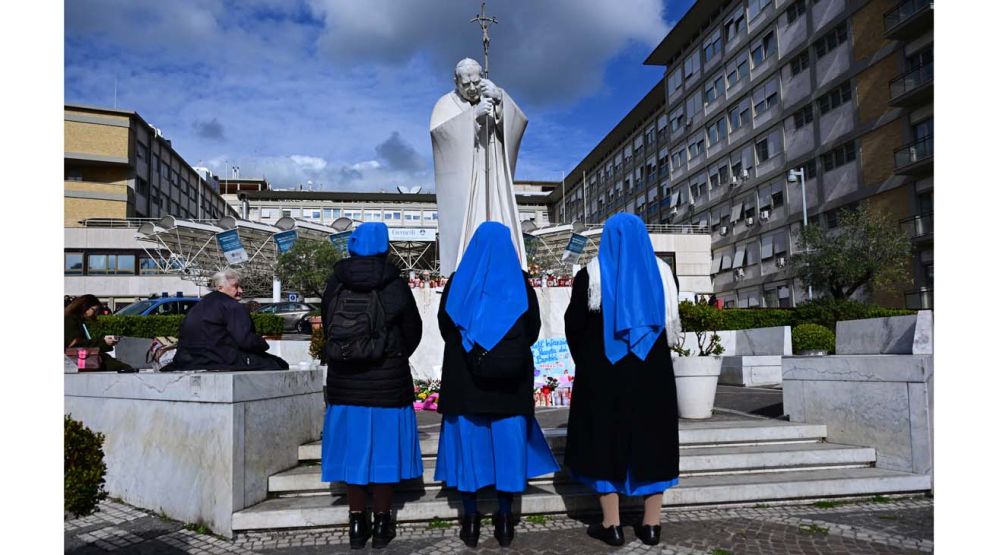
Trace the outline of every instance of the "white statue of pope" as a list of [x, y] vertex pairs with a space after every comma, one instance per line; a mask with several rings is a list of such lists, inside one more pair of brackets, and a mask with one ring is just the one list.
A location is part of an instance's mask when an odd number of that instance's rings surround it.
[[441, 97], [436, 103], [431, 116], [430, 129], [433, 150], [439, 223], [441, 275], [448, 276], [455, 270], [476, 228], [486, 220], [501, 222], [510, 229], [522, 268], [527, 269], [526, 256], [518, 211], [514, 194], [513, 179], [520, 142], [527, 124], [527, 118], [506, 92], [488, 79], [483, 79], [481, 65], [470, 57], [458, 62], [454, 72], [455, 90]]

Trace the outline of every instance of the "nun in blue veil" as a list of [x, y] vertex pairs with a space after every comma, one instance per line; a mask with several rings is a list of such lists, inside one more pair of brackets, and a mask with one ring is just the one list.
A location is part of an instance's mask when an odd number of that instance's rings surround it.
[[[352, 314], [352, 302], [375, 297], [385, 316], [371, 332], [384, 340], [382, 357], [371, 361], [335, 362], [324, 348], [322, 357], [326, 364], [326, 409], [322, 439], [322, 482], [345, 482], [350, 513], [349, 539], [352, 548], [362, 548], [372, 535], [374, 548], [384, 547], [396, 536], [396, 526], [391, 514], [394, 483], [423, 476], [416, 416], [413, 409], [414, 392], [409, 359], [422, 338], [422, 323], [412, 291], [394, 264], [387, 260], [388, 230], [384, 223], [363, 223], [355, 230], [348, 240], [349, 257], [337, 262], [327, 282], [322, 304], [323, 331], [341, 322], [344, 314]], [[334, 340], [330, 332], [326, 344]], [[369, 509], [373, 510], [372, 528]]]
[[534, 364], [530, 347], [538, 338], [541, 322], [535, 293], [520, 265], [508, 228], [498, 222], [485, 222], [476, 229], [456, 271], [449, 279], [442, 294], [438, 317], [440, 331], [445, 342], [439, 408], [443, 418], [434, 479], [460, 491], [465, 515], [459, 537], [470, 547], [477, 546], [480, 523], [476, 491], [491, 485], [497, 490], [498, 510], [493, 519], [494, 534], [501, 546], [508, 546], [515, 535], [512, 508], [514, 494], [524, 492], [529, 478], [560, 470], [534, 417]]
[[660, 512], [663, 492], [678, 483], [679, 457], [677, 402], [670, 347], [674, 344], [679, 327], [676, 284], [671, 268], [655, 255], [646, 227], [639, 217], [624, 213], [606, 220], [597, 257], [575, 275], [570, 303], [565, 315], [566, 338], [576, 369], [568, 423], [565, 462], [571, 475], [599, 495], [604, 522], [589, 526], [588, 535], [612, 545], [621, 545], [624, 540], [620, 523], [618, 494], [644, 497], [645, 512], [641, 523], [635, 525], [635, 533], [645, 544], [654, 545], [660, 542]]

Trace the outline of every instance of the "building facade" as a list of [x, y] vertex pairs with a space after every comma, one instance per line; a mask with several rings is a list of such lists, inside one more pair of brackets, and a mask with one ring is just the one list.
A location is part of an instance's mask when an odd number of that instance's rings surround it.
[[160, 130], [147, 123], [137, 112], [86, 106], [66, 104], [64, 108], [64, 221], [66, 227], [80, 226], [82, 221], [89, 219], [158, 218], [168, 215], [190, 219], [217, 219], [231, 213], [231, 207], [221, 198], [217, 180], [200, 174], [178, 154]]
[[889, 305], [931, 309], [933, 284], [932, 208], [933, 188], [933, 27], [931, 2], [927, 0], [733, 0], [698, 0], [644, 62], [665, 67], [665, 77], [565, 179], [566, 191], [553, 194], [552, 217], [567, 221], [601, 222], [617, 211], [634, 212], [650, 223], [707, 226], [712, 237], [711, 277], [716, 294], [729, 306], [790, 306], [805, 298], [785, 267], [803, 221], [803, 189], [808, 220], [832, 229], [839, 210], [866, 200], [894, 217], [914, 240], [913, 280], [891, 295], [878, 295], [872, 300]]

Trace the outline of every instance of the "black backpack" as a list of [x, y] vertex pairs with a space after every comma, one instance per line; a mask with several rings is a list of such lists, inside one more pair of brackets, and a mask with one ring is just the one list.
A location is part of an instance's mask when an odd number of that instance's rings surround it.
[[524, 314], [514, 324], [500, 341], [492, 349], [488, 350], [476, 343], [467, 355], [470, 371], [476, 377], [484, 379], [515, 379], [522, 375], [528, 368], [528, 360], [531, 355], [530, 347], [527, 343], [524, 331]]
[[323, 360], [338, 363], [371, 363], [384, 358], [387, 335], [386, 316], [377, 291], [355, 291], [344, 288], [341, 283], [335, 290], [328, 311], [329, 321], [323, 324], [324, 341]]

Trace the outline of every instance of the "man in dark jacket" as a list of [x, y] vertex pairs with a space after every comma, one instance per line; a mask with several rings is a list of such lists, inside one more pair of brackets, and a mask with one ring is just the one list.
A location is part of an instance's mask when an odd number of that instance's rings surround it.
[[210, 283], [214, 291], [204, 296], [189, 312], [181, 324], [179, 341], [176, 354], [172, 363], [160, 371], [189, 370], [280, 370], [289, 368], [287, 362], [276, 356], [266, 353], [270, 346], [255, 330], [252, 320], [246, 307], [238, 302], [243, 293], [237, 272], [228, 270], [215, 273]]

